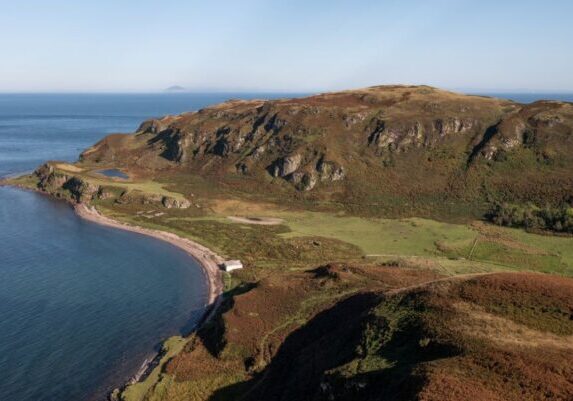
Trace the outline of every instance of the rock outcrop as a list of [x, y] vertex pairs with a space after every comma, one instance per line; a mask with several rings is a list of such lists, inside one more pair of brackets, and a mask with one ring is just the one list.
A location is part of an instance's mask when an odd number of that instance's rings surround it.
[[184, 209], [188, 208], [191, 206], [191, 202], [185, 199], [178, 199], [171, 197], [167, 196], [163, 196], [165, 197], [162, 197], [161, 202], [164, 207], [169, 209], [173, 208]]
[[[376, 193], [384, 190], [402, 191], [410, 197], [435, 191], [461, 190], [476, 191], [489, 185], [472, 178], [467, 181], [467, 174], [479, 171], [487, 181], [486, 168], [503, 170], [499, 163], [514, 157], [525, 157], [524, 150], [540, 163], [562, 166], [573, 164], [572, 155], [573, 104], [561, 102], [539, 102], [524, 105], [507, 100], [458, 94], [423, 86], [388, 86], [324, 94], [298, 99], [230, 101], [194, 112], [145, 121], [135, 135], [110, 136], [85, 152], [81, 158], [90, 163], [107, 162], [148, 171], [151, 176], [157, 170], [165, 170], [173, 174], [195, 174], [225, 179], [238, 174], [251, 177], [262, 183], [286, 182], [299, 191], [355, 191]], [[507, 185], [498, 180], [495, 185]]]
[[85, 180], [75, 176], [73, 176], [61, 185], [62, 188], [69, 191], [77, 202], [86, 202], [92, 200], [96, 194], [100, 191], [100, 187]]
[[115, 200], [116, 203], [121, 204], [139, 203], [160, 206], [167, 208], [178, 208], [183, 209], [191, 207], [191, 203], [188, 199], [146, 193], [138, 191], [121, 190], [121, 188], [102, 185], [97, 185], [82, 177], [65, 173], [57, 168], [51, 163], [45, 163], [37, 169], [34, 173], [38, 179], [38, 188], [43, 191], [54, 195], [58, 197], [65, 197], [75, 202], [82, 203], [88, 203], [94, 199], [103, 200]]

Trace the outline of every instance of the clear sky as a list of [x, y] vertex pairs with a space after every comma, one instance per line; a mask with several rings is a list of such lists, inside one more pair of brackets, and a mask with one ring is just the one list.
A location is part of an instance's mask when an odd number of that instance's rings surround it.
[[0, 91], [159, 91], [171, 85], [180, 85], [195, 91], [320, 91], [392, 83], [427, 84], [451, 89], [495, 91], [573, 91], [573, 0], [567, 0], [296, 0], [178, 0], [75, 0], [0, 0]]

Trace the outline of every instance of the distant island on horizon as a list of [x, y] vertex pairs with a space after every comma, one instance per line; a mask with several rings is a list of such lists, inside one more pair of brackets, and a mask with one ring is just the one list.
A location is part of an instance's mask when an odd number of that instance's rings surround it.
[[186, 91], [186, 88], [183, 87], [178, 85], [175, 85], [167, 87], [164, 91], [169, 92], [179, 92]]

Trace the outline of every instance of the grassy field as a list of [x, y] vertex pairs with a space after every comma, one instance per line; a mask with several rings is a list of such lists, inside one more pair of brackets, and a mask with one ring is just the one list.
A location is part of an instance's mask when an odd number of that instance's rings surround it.
[[[366, 259], [370, 262], [426, 267], [448, 274], [510, 270], [521, 270], [554, 273], [562, 275], [573, 275], [573, 238], [540, 235], [478, 222], [471, 224], [453, 224], [418, 218], [396, 219], [367, 218], [335, 214], [280, 209], [267, 204], [239, 205], [232, 203], [224, 208], [198, 211], [166, 210], [163, 216], [151, 218], [136, 216], [130, 208], [115, 216], [133, 223], [174, 232], [200, 242], [227, 257], [244, 259], [248, 264], [262, 268], [303, 268], [313, 264], [330, 261]], [[280, 218], [283, 223], [275, 225], [257, 225], [229, 220], [230, 215]], [[115, 206], [106, 213], [120, 210]]]
[[569, 275], [573, 275], [573, 237], [561, 237], [529, 233], [522, 230], [506, 228], [478, 222], [471, 224], [453, 224], [418, 218], [394, 219], [368, 218], [316, 212], [303, 212], [281, 209], [263, 204], [243, 205], [237, 202], [226, 201], [223, 208], [219, 203], [212, 215], [188, 219], [196, 222], [208, 220], [218, 223], [223, 231], [228, 225], [240, 226], [252, 231], [263, 231], [269, 228], [232, 222], [225, 216], [232, 215], [282, 218], [283, 224], [274, 229], [280, 238], [287, 239], [311, 237], [327, 238], [354, 245], [359, 249], [363, 256], [384, 262], [398, 259], [434, 267], [451, 274], [506, 270], [528, 270]]
[[299, 214], [284, 214], [279, 216], [285, 219], [291, 231], [282, 236], [287, 237], [292, 237], [312, 235], [334, 238], [351, 243], [361, 248], [366, 255], [387, 255], [432, 256], [436, 254], [436, 241], [454, 241], [473, 240], [478, 234], [467, 226], [443, 223], [430, 220], [414, 218], [397, 220], [387, 219], [371, 219], [356, 217], [339, 217], [322, 213], [303, 213]]
[[179, 193], [170, 191], [164, 188], [164, 184], [150, 180], [134, 181], [128, 182], [112, 181], [104, 179], [90, 177], [86, 179], [92, 183], [98, 185], [110, 186], [127, 189], [129, 191], [140, 191], [144, 193], [168, 196], [178, 199], [182, 199], [184, 197]]

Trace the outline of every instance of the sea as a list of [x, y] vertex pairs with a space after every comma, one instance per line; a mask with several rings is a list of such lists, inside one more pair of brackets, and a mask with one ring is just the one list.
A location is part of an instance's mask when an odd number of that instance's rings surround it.
[[[0, 187], [0, 401], [97, 401], [106, 399], [107, 394], [137, 372], [143, 363], [157, 352], [159, 344], [169, 336], [190, 333], [206, 307], [207, 290], [203, 273], [196, 261], [178, 248], [159, 240], [94, 224], [80, 219], [68, 205], [37, 193], [9, 187]], [[279, 98], [285, 94], [182, 93], [162, 94], [0, 94], [0, 177], [30, 172], [46, 160], [75, 161], [81, 151], [110, 133], [133, 132], [144, 119], [194, 110], [232, 98]], [[526, 103], [541, 99], [573, 100], [573, 94], [489, 94]]]
[[[154, 355], [161, 341], [171, 336], [190, 332], [204, 311], [208, 293], [203, 273], [196, 261], [178, 248], [159, 240], [102, 226], [80, 219], [67, 204], [30, 191], [0, 186], [0, 401], [82, 401], [103, 400], [112, 389], [122, 384], [138, 371], [144, 361]], [[46, 160], [75, 161], [82, 150], [110, 133], [134, 131], [144, 119], [198, 109], [231, 98], [278, 97], [271, 94], [187, 94], [0, 94], [0, 177], [30, 172]]]

